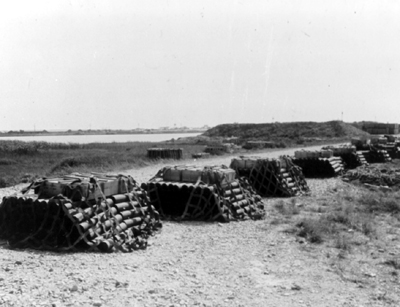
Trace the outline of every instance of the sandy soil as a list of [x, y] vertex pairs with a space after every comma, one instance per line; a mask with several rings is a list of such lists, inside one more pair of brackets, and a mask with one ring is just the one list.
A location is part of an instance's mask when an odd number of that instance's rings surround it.
[[[9, 250], [4, 243], [0, 248], [0, 306], [179, 306], [384, 306], [388, 305], [399, 306], [400, 301], [394, 290], [399, 281], [392, 281], [365, 258], [363, 270], [351, 273], [338, 267], [337, 250], [309, 244], [284, 231], [288, 225], [271, 223], [276, 213], [270, 206], [273, 199], [265, 199], [267, 214], [265, 220], [255, 221], [233, 222], [227, 224], [192, 222], [164, 222], [162, 231], [151, 239], [149, 249], [128, 254], [118, 253], [109, 254], [93, 253], [58, 253], [29, 250]], [[340, 187], [340, 179], [310, 180], [309, 184], [314, 193], [321, 195], [329, 194], [332, 186]], [[148, 180], [165, 164], [159, 163], [148, 167], [125, 171], [140, 182]], [[197, 165], [214, 164], [229, 165], [231, 157], [224, 156], [210, 159], [184, 162]], [[276, 157], [283, 154], [292, 154], [294, 150], [282, 150], [256, 154], [265, 157]], [[1, 195], [11, 194], [15, 189], [0, 190]], [[299, 201], [307, 204], [307, 197], [303, 197]], [[381, 298], [390, 296], [390, 300]]]

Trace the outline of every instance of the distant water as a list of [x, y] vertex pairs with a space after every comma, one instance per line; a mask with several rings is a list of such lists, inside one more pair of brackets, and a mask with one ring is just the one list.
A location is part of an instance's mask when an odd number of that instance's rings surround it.
[[3, 140], [36, 141], [43, 141], [53, 143], [77, 143], [81, 144], [96, 143], [108, 143], [117, 142], [121, 143], [126, 142], [160, 142], [170, 140], [173, 138], [176, 139], [183, 137], [191, 137], [200, 135], [202, 133], [166, 133], [164, 134], [125, 134], [117, 135], [119, 134], [101, 135], [76, 135], [44, 136], [22, 136], [0, 137], [0, 141]]

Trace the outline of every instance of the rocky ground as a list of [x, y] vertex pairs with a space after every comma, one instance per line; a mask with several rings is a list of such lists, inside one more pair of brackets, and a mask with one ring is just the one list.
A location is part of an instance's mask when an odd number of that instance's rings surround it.
[[[194, 222], [163, 222], [163, 230], [151, 238], [148, 249], [130, 253], [59, 253], [30, 250], [10, 250], [3, 241], [0, 247], [0, 306], [307, 306], [399, 306], [400, 302], [398, 271], [381, 264], [386, 258], [398, 256], [400, 251], [397, 233], [392, 234], [390, 248], [381, 245], [377, 242], [368, 242], [359, 247], [364, 252], [348, 254], [345, 258], [338, 249], [328, 244], [320, 245], [311, 244], [288, 231], [290, 224], [273, 207], [274, 199], [264, 199], [267, 214], [264, 220], [233, 222], [227, 224]], [[313, 196], [301, 197], [296, 200], [300, 208], [306, 208], [313, 197], [329, 197], [345, 186], [340, 179], [308, 180]], [[148, 167], [125, 171], [140, 182], [147, 181], [165, 164], [160, 163]], [[206, 160], [184, 161], [190, 164], [230, 164], [230, 157], [224, 156]], [[294, 150], [256, 153], [261, 156], [276, 157], [283, 154], [292, 154]], [[1, 197], [14, 192], [21, 186], [0, 190]]]

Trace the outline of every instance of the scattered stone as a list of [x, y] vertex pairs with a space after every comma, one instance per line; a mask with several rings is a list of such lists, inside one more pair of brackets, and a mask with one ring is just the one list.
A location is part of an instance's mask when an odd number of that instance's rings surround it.
[[78, 286], [77, 285], [73, 285], [70, 289], [71, 292], [75, 292], [78, 291]]

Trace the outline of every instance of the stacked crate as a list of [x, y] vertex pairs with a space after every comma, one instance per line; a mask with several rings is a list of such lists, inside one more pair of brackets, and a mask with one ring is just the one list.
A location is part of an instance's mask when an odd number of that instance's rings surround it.
[[379, 123], [365, 123], [362, 129], [371, 134], [399, 134], [399, 124]]

